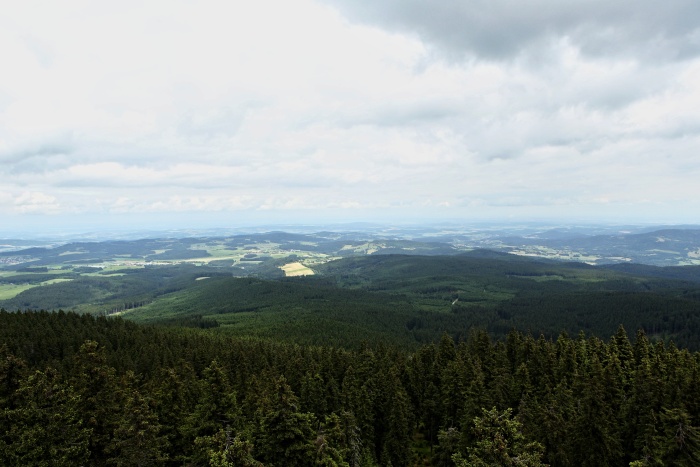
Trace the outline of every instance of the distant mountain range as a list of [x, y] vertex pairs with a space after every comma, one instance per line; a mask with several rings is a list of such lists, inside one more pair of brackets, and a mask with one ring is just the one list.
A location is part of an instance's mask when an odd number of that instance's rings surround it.
[[598, 264], [637, 263], [661, 266], [700, 265], [700, 226], [650, 227], [626, 226], [591, 226], [553, 227], [544, 225], [482, 226], [473, 227], [452, 225], [387, 227], [367, 224], [360, 226], [355, 230], [337, 230], [327, 226], [325, 230], [313, 230], [312, 226], [298, 226], [295, 231], [267, 230], [240, 233], [233, 229], [151, 232], [151, 237], [131, 238], [122, 232], [121, 238], [105, 238], [92, 234], [70, 241], [51, 239], [36, 240], [18, 239], [0, 239], [0, 259], [10, 256], [26, 259], [34, 264], [66, 263], [76, 259], [84, 263], [109, 261], [125, 257], [143, 260], [191, 260], [198, 257], [206, 258], [207, 244], [217, 244], [235, 248], [258, 244], [278, 246], [278, 254], [304, 253], [321, 254], [327, 257], [344, 257], [353, 255], [402, 253], [436, 255], [454, 254], [478, 248], [495, 250], [519, 255]]

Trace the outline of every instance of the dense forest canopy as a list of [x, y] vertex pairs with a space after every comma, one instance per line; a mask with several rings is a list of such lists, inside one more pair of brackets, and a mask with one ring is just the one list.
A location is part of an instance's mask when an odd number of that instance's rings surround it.
[[513, 331], [496, 343], [484, 331], [472, 331], [466, 339], [456, 341], [445, 333], [439, 341], [408, 352], [379, 343], [352, 350], [225, 336], [191, 328], [143, 326], [120, 319], [60, 312], [1, 313], [0, 318], [0, 414], [4, 430], [0, 437], [0, 462], [4, 465], [258, 465], [274, 466], [529, 465], [576, 466], [625, 465], [697, 465], [700, 453], [700, 434], [696, 425], [700, 411], [700, 356], [662, 342], [652, 343], [641, 330], [630, 340], [622, 326], [607, 342], [595, 337], [561, 335], [554, 340]]

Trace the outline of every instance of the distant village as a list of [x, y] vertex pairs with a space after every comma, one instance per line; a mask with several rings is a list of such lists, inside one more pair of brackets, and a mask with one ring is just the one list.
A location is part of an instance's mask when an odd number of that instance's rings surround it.
[[32, 258], [25, 256], [0, 256], [0, 264], [5, 265], [14, 265], [24, 263], [32, 260], [34, 258]]

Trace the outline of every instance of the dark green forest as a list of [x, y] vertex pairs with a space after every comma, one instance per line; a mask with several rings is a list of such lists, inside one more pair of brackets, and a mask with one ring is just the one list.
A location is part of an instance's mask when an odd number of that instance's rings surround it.
[[[338, 346], [357, 349], [364, 341], [380, 341], [408, 350], [437, 341], [445, 331], [456, 339], [465, 339], [472, 328], [484, 329], [494, 339], [503, 340], [512, 329], [556, 339], [562, 331], [575, 335], [580, 331], [604, 339], [615, 333], [619, 325], [631, 330], [644, 329], [651, 338], [692, 350], [700, 350], [700, 286], [696, 267], [654, 268], [649, 276], [577, 263], [550, 262], [489, 252], [478, 251], [466, 255], [438, 256], [376, 255], [343, 259], [316, 266], [316, 276], [271, 279], [264, 277], [236, 277], [212, 274], [208, 280], [195, 281], [191, 278], [171, 278], [172, 290], [130, 310], [124, 317], [143, 323], [210, 327], [220, 334], [278, 339], [306, 345]], [[136, 279], [144, 273], [138, 271], [131, 274]]]
[[482, 250], [446, 256], [390, 254], [354, 256], [314, 265], [315, 276], [285, 277], [278, 266], [291, 259], [268, 259], [242, 268], [224, 260], [203, 265], [177, 264], [106, 270], [86, 265], [16, 267], [0, 277], [0, 284], [32, 286], [0, 304], [0, 465], [337, 466], [623, 466], [700, 465], [700, 322], [700, 268], [629, 265], [595, 266], [527, 258]]
[[396, 466], [548, 465], [556, 466], [697, 465], [700, 460], [700, 441], [697, 422], [700, 411], [700, 356], [662, 341], [652, 342], [642, 330], [629, 338], [622, 326], [606, 340], [591, 336], [562, 334], [553, 339], [514, 331], [496, 342], [484, 331], [473, 330], [457, 341], [446, 333], [437, 341], [409, 351], [379, 342], [368, 342], [356, 349], [305, 345], [252, 337], [242, 338], [191, 328], [140, 325], [123, 319], [65, 313], [1, 311], [0, 316], [0, 465], [49, 465]]

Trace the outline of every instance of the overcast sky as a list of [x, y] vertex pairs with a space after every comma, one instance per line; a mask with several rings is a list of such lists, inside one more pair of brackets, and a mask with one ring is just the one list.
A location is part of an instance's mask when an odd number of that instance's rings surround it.
[[700, 6], [696, 0], [520, 0], [437, 0], [73, 1], [26, 1], [3, 2], [0, 20], [0, 213], [7, 226], [72, 223], [149, 222], [205, 223], [227, 227], [240, 222], [462, 219], [575, 220], [700, 223]]

